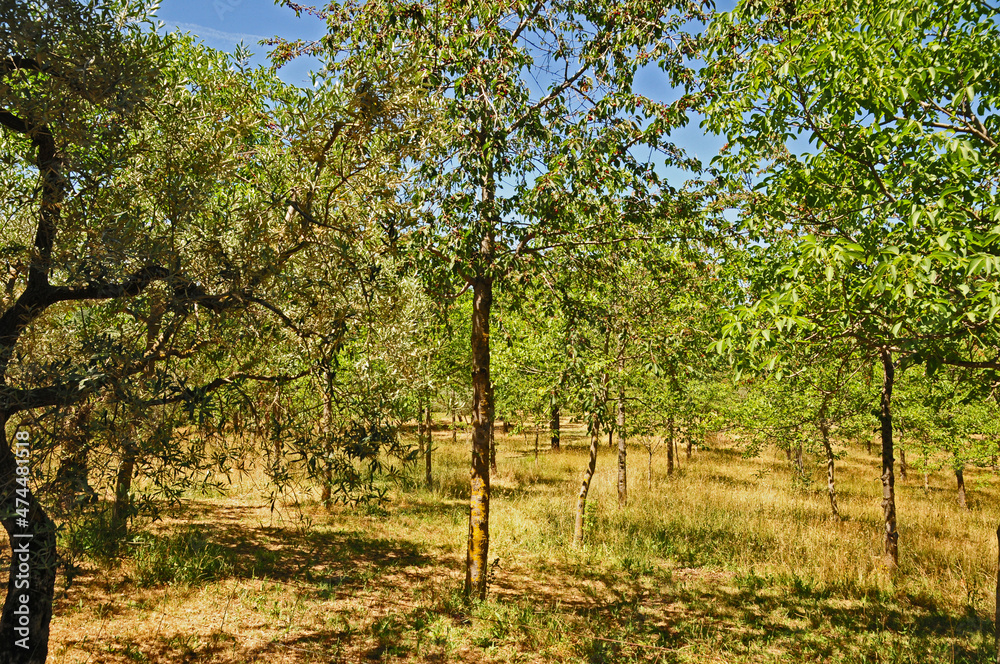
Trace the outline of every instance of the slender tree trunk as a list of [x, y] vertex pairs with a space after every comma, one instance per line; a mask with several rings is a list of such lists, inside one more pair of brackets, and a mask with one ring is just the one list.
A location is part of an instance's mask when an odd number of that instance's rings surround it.
[[560, 410], [558, 404], [553, 403], [551, 409], [550, 427], [551, 431], [551, 450], [560, 450]]
[[457, 445], [457, 431], [456, 414], [454, 404], [452, 404], [452, 443]]
[[497, 449], [497, 445], [495, 433], [495, 427], [491, 424], [489, 432], [490, 440], [490, 468], [492, 475], [497, 473], [496, 455]]
[[[322, 428], [323, 442], [323, 448], [328, 454], [332, 452], [331, 427], [332, 429], [332, 395], [330, 389], [323, 389], [323, 411], [321, 424]], [[332, 507], [332, 469], [330, 460], [324, 460], [325, 466], [323, 480], [323, 484], [321, 492], [321, 504], [328, 509]], [[327, 387], [329, 387], [329, 380]]]
[[884, 377], [880, 403], [880, 416], [882, 449], [882, 472], [883, 500], [882, 504], [885, 528], [885, 542], [886, 554], [893, 568], [898, 567], [898, 538], [894, 486], [894, 458], [891, 407], [892, 390], [894, 385], [894, 366], [891, 352], [887, 349], [882, 349], [880, 353], [884, 372]]
[[417, 425], [418, 443], [418, 457], [424, 456], [425, 452], [425, 427], [423, 402], [421, 399], [418, 403]]
[[493, 413], [493, 391], [490, 375], [490, 348], [489, 344], [490, 314], [492, 303], [492, 281], [485, 276], [474, 280], [472, 285], [473, 295], [472, 348], [473, 369], [472, 376], [473, 388], [471, 486], [470, 510], [465, 587], [465, 596], [485, 599], [487, 585], [489, 536], [490, 478], [489, 455]]
[[652, 444], [647, 450], [648, 454], [647, 469], [647, 488], [650, 492], [652, 489], [652, 463], [653, 453]]
[[996, 653], [996, 663], [1000, 664], [1000, 527], [999, 525], [997, 530], [998, 552], [998, 566], [996, 587], [995, 596], [995, 633], [994, 642]]
[[89, 425], [91, 406], [85, 403], [77, 406], [77, 410], [66, 433], [64, 452], [57, 471], [54, 484], [58, 487], [61, 496], [60, 505], [65, 510], [70, 510], [82, 502], [88, 503], [97, 501], [97, 494], [89, 484]]
[[627, 483], [627, 442], [625, 434], [625, 393], [624, 386], [620, 384], [619, 389], [617, 412], [618, 444], [618, 496], [619, 504], [623, 506], [627, 503], [628, 496]]
[[905, 481], [907, 479], [907, 475], [908, 467], [906, 461], [905, 450], [901, 446], [899, 450], [900, 458], [900, 462], [899, 466], [901, 479]]
[[578, 499], [577, 509], [574, 533], [574, 545], [578, 546], [582, 545], [584, 536], [585, 514], [587, 497], [596, 466], [597, 450], [599, 442], [599, 427], [595, 418], [592, 427], [590, 440], [589, 457], [588, 465], [585, 472]]
[[929, 493], [929, 475], [926, 471], [923, 476], [924, 478], [924, 489], [925, 495]]
[[426, 426], [427, 436], [425, 452], [425, 475], [426, 487], [429, 492], [433, 489], [432, 470], [432, 449], [433, 445], [432, 430], [432, 420], [430, 402], [429, 398], [426, 407]]
[[968, 509], [968, 506], [966, 498], [966, 491], [964, 479], [964, 470], [962, 464], [955, 467], [955, 473], [957, 482], [958, 496], [958, 503], [961, 508]]
[[668, 419], [668, 439], [667, 443], [668, 461], [668, 476], [672, 475], [674, 471], [674, 438], [675, 432], [673, 416]]
[[[51, 619], [57, 561], [56, 552], [55, 526], [29, 488], [25, 476], [18, 473], [18, 457], [26, 460], [22, 467], [29, 468], [34, 458], [30, 439], [8, 441], [6, 437], [7, 414], [0, 412], [0, 510], [9, 516], [3, 519], [3, 525], [8, 535], [12, 554], [6, 596], [0, 621], [0, 662], [16, 664], [44, 664], [48, 650], [49, 624]], [[19, 515], [17, 509], [26, 510], [26, 517]], [[14, 442], [15, 452], [9, 442]]]
[[841, 517], [837, 504], [835, 480], [835, 458], [829, 436], [830, 429], [829, 422], [824, 412], [820, 415], [819, 425], [823, 447], [826, 455], [827, 467], [828, 491], [831, 507], [833, 517], [840, 521]]
[[686, 448], [686, 456], [689, 461], [692, 455], [693, 442], [694, 434], [690, 429], [688, 432]]
[[536, 420], [535, 428], [534, 449], [534, 458], [536, 463], [537, 463], [539, 452], [539, 435], [540, 437], [539, 429], [539, 425]]

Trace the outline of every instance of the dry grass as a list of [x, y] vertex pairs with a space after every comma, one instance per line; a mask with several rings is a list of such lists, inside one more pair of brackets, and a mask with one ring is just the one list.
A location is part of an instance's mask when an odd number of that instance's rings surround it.
[[928, 496], [920, 476], [898, 484], [901, 567], [893, 574], [881, 562], [879, 460], [855, 449], [838, 465], [842, 523], [831, 520], [821, 467], [815, 466], [813, 486], [794, 489], [789, 464], [782, 458], [745, 459], [724, 444], [697, 453], [668, 478], [662, 453], [654, 460], [652, 485], [647, 487], [645, 451], [631, 448], [630, 505], [617, 507], [614, 451], [602, 448], [593, 487], [586, 546], [571, 549], [573, 509], [586, 456], [582, 430], [567, 428], [563, 452], [533, 458], [533, 438], [500, 438], [499, 474], [493, 482], [491, 559], [499, 559], [487, 602], [468, 606], [461, 601], [468, 495], [467, 438], [452, 446], [449, 432], [436, 433], [436, 491], [401, 486], [385, 509], [323, 510], [304, 496], [272, 512], [249, 481], [222, 497], [191, 497], [183, 510], [155, 526], [162, 537], [195, 528], [225, 560], [207, 581], [141, 587], [139, 563], [133, 560], [111, 570], [90, 563], [58, 599], [52, 627], [51, 662], [629, 662], [993, 662], [991, 621], [996, 565], [997, 480], [990, 472], [967, 470], [972, 511], [958, 508], [951, 476], [933, 475]]

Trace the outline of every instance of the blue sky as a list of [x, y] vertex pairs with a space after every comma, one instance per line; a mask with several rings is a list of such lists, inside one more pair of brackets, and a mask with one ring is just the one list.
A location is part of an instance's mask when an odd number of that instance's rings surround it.
[[[325, 25], [322, 20], [307, 15], [297, 18], [292, 10], [278, 6], [269, 0], [162, 0], [157, 17], [170, 29], [178, 28], [196, 35], [212, 48], [230, 51], [241, 41], [257, 54], [263, 63], [267, 48], [257, 44], [260, 40], [275, 36], [313, 40], [325, 34]], [[698, 126], [698, 120], [693, 120], [688, 126], [675, 132], [674, 141], [689, 153], [706, 163], [719, 151], [724, 139], [706, 135]], [[672, 94], [661, 72], [653, 66], [638, 75], [637, 90], [652, 98], [671, 99]], [[308, 71], [316, 63], [304, 60], [292, 63], [283, 70], [282, 78], [291, 83], [308, 84]], [[718, 3], [728, 9], [732, 2], [728, 0]], [[303, 5], [315, 0], [300, 0]]]

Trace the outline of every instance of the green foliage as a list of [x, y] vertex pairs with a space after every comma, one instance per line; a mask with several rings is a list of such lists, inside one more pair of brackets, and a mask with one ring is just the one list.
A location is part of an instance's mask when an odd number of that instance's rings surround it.
[[190, 527], [180, 532], [168, 536], [140, 535], [130, 541], [134, 563], [133, 579], [139, 587], [150, 587], [167, 584], [172, 585], [190, 585], [218, 579], [230, 573], [233, 569], [232, 556], [228, 550], [210, 541], [198, 527]]

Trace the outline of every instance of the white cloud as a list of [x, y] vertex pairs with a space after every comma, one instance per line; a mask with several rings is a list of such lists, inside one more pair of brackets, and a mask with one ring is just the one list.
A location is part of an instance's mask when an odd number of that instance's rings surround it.
[[203, 40], [211, 46], [213, 42], [231, 47], [242, 41], [249, 46], [255, 45], [260, 41], [269, 38], [264, 36], [244, 33], [225, 32], [199, 24], [163, 21], [168, 28], [177, 28], [183, 31], [190, 32]]

